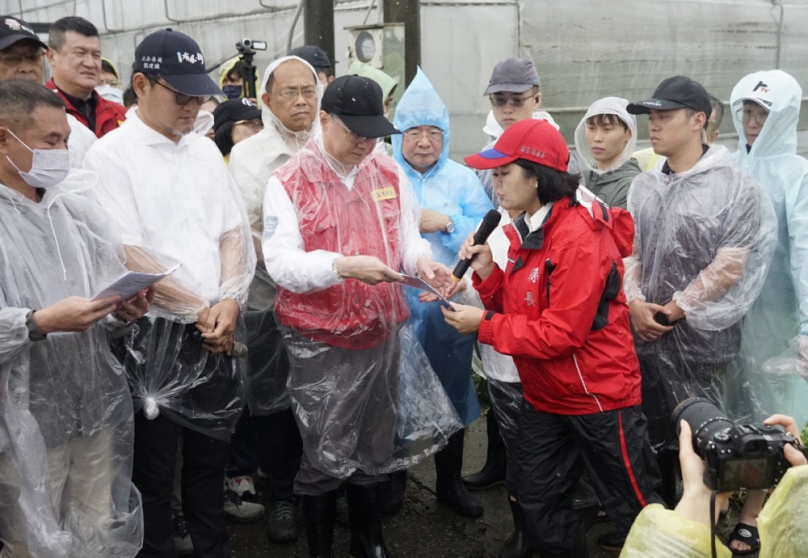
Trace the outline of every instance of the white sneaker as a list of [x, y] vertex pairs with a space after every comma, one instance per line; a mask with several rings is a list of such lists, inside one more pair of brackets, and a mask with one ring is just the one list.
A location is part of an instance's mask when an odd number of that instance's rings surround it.
[[250, 500], [258, 496], [255, 487], [254, 482], [251, 476], [239, 476], [237, 477], [226, 477], [225, 484], [226, 489], [232, 490], [234, 492], [243, 499]]
[[252, 523], [258, 521], [264, 515], [265, 509], [263, 505], [245, 501], [237, 494], [233, 491], [229, 489], [225, 489], [225, 494], [224, 511], [227, 518], [240, 523]]

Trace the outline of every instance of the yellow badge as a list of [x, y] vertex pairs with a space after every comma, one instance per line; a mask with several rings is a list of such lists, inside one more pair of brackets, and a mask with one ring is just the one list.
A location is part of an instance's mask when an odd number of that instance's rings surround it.
[[390, 199], [394, 199], [397, 197], [394, 187], [385, 187], [387, 188], [382, 188], [371, 191], [371, 196], [373, 201], [377, 202]]

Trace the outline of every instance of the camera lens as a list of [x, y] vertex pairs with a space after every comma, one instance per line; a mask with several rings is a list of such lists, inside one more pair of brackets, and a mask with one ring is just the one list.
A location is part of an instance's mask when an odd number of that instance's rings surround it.
[[700, 457], [705, 458], [705, 449], [714, 436], [720, 432], [725, 431], [733, 427], [733, 423], [710, 401], [702, 398], [690, 398], [680, 403], [673, 412], [672, 417], [678, 435], [680, 431], [680, 421], [685, 420], [689, 425], [693, 434], [694, 444], [694, 449]]
[[252, 40], [247, 38], [246, 38], [242, 40], [242, 43], [245, 48], [251, 48], [252, 44]]

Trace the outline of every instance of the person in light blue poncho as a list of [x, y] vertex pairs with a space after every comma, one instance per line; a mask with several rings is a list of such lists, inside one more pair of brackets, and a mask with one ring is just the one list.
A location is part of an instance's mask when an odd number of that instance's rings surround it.
[[[808, 419], [808, 377], [803, 377], [808, 359], [808, 217], [808, 160], [797, 155], [797, 129], [803, 90], [792, 76], [780, 70], [753, 73], [741, 79], [732, 91], [731, 104], [734, 124], [739, 135], [739, 151], [733, 155], [735, 163], [761, 183], [772, 202], [778, 219], [778, 242], [773, 261], [760, 295], [745, 317], [742, 332], [742, 363], [739, 381], [731, 383], [743, 390], [727, 400], [727, 410], [733, 419], [757, 422], [770, 414], [779, 413], [793, 416], [801, 429]], [[730, 540], [731, 551], [752, 552], [757, 546], [756, 518], [762, 506], [765, 493], [750, 494], [738, 525]], [[744, 537], [747, 531], [752, 537]]]
[[[436, 261], [451, 267], [457, 262], [457, 254], [464, 240], [472, 232], [492, 205], [479, 180], [473, 171], [449, 159], [449, 119], [446, 107], [421, 69], [399, 101], [393, 124], [404, 133], [393, 137], [394, 158], [404, 170], [422, 207], [420, 229], [423, 237], [430, 242]], [[463, 336], [444, 322], [439, 303], [420, 304], [417, 291], [409, 290], [407, 295], [416, 331], [430, 361], [463, 422], [467, 425], [480, 416], [480, 407], [471, 377], [471, 362], [475, 336]], [[476, 517], [483, 513], [482, 503], [466, 491], [461, 478], [463, 435], [462, 430], [451, 438], [448, 446], [436, 455], [437, 487], [438, 499], [447, 503], [460, 515]], [[396, 509], [403, 494], [404, 478], [391, 481], [394, 487], [391, 507]]]

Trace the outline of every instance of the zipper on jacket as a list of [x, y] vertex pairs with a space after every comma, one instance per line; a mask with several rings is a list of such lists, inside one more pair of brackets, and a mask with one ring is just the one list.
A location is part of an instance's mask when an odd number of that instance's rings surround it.
[[597, 396], [589, 392], [579, 367], [577, 359], [577, 355], [573, 354], [573, 358], [579, 378], [584, 389], [586, 394], [594, 398], [601, 413], [603, 409], [601, 405]]

